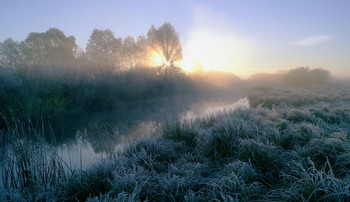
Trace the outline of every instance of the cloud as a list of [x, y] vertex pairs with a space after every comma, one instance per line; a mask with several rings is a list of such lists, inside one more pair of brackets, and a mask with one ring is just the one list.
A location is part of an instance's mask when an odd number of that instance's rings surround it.
[[331, 35], [313, 35], [296, 42], [294, 44], [302, 46], [314, 46], [319, 45], [325, 43], [334, 39], [335, 38]]

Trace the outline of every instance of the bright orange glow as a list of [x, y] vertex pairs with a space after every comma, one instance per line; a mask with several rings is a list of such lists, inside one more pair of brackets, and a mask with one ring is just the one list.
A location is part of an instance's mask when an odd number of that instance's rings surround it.
[[161, 66], [167, 63], [166, 62], [166, 61], [164, 56], [154, 51], [153, 51], [150, 58], [150, 65], [153, 66]]
[[166, 60], [164, 56], [154, 51], [151, 56], [150, 61], [150, 65], [153, 66], [165, 66], [169, 67], [170, 66], [170, 62]]

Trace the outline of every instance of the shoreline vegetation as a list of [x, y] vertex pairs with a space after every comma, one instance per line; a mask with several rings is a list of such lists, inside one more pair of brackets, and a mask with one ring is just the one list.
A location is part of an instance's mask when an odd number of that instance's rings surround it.
[[[94, 30], [84, 51], [76, 45], [74, 36], [66, 36], [58, 29], [52, 28], [43, 33], [30, 33], [24, 41], [18, 42], [9, 39], [0, 43], [0, 201], [210, 201], [250, 201], [255, 200], [280, 201], [350, 201], [350, 82], [333, 79], [330, 72], [323, 69], [302, 67], [274, 74], [256, 74], [245, 80], [229, 73], [200, 71], [186, 74], [177, 64], [183, 59], [180, 39], [174, 28], [167, 22], [160, 27], [151, 27], [147, 36], [118, 38], [109, 30]], [[247, 97], [250, 107], [236, 109], [188, 120], [166, 120], [162, 123], [160, 132], [155, 137], [137, 140], [117, 151], [112, 146], [110, 155], [87, 169], [72, 168], [60, 156], [57, 149], [46, 140], [55, 138], [51, 128], [44, 127], [43, 120], [116, 108], [133, 103], [159, 99], [165, 101], [174, 97], [201, 99], [221, 98], [230, 99], [238, 96]], [[106, 134], [107, 138], [113, 138], [113, 134]]]
[[40, 135], [40, 129], [21, 122], [13, 124], [6, 130], [1, 131], [2, 144], [0, 200], [48, 200], [133, 201], [137, 200], [164, 201], [192, 201], [215, 200], [225, 201], [238, 200], [270, 200], [345, 201], [350, 199], [349, 183], [350, 161], [349, 151], [350, 109], [348, 105], [350, 98], [349, 86], [341, 83], [302, 88], [298, 87], [272, 87], [267, 86], [251, 89], [248, 96], [250, 108], [223, 112], [206, 118], [199, 118], [189, 121], [181, 122], [177, 120], [164, 122], [162, 126], [161, 137], [138, 140], [121, 151], [85, 170], [69, 170], [53, 149], [47, 147]]
[[[185, 72], [179, 67], [183, 57], [179, 35], [170, 23], [165, 23], [159, 27], [151, 26], [146, 35], [135, 37], [117, 38], [110, 29], [102, 30], [94, 29], [84, 50], [77, 46], [74, 36], [67, 36], [59, 29], [53, 27], [42, 33], [35, 32], [29, 33], [26, 39], [20, 42], [8, 39], [0, 43], [0, 111], [5, 117], [25, 120], [41, 118], [50, 118], [67, 114], [93, 110], [110, 109], [121, 104], [177, 95], [187, 95], [200, 96], [204, 94], [218, 97], [231, 96], [238, 93], [244, 94], [246, 90], [258, 84], [284, 81], [287, 85], [307, 85], [324, 84], [329, 81], [330, 73], [324, 69], [297, 68], [286, 73], [253, 75], [249, 80], [243, 80], [234, 74], [222, 72], [204, 72], [204, 68], [199, 61], [195, 68], [198, 72], [190, 73]], [[0, 126], [5, 126], [1, 119]]]

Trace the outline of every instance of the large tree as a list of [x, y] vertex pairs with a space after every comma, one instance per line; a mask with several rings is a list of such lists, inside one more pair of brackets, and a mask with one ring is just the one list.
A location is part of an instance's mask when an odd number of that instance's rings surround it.
[[178, 33], [175, 30], [173, 26], [169, 23], [164, 23], [161, 27], [157, 28], [156, 29], [154, 25], [153, 24], [148, 32], [148, 38], [149, 44], [152, 50], [153, 51], [157, 54], [162, 57], [163, 60], [161, 65], [164, 66], [174, 66], [175, 62], [182, 60], [182, 50], [180, 41]]
[[52, 65], [65, 65], [73, 60], [75, 57], [78, 46], [76, 45], [74, 36], [67, 36], [60, 30], [56, 28], [51, 28], [43, 33], [30, 33], [22, 44], [27, 64]]
[[122, 48], [122, 42], [120, 38], [115, 38], [114, 33], [110, 30], [109, 29], [103, 30], [94, 29], [92, 34], [91, 34], [90, 38], [86, 47], [86, 52], [88, 59], [96, 65], [101, 66], [114, 66], [118, 64], [120, 59]]

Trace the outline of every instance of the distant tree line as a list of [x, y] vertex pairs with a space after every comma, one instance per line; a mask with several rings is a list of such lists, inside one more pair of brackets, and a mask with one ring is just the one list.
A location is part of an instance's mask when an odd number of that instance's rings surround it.
[[292, 86], [298, 86], [315, 85], [319, 85], [326, 84], [329, 82], [330, 78], [330, 72], [326, 70], [319, 68], [311, 69], [307, 67], [301, 67], [293, 69], [290, 70], [283, 76], [282, 81], [285, 84]]
[[[158, 28], [152, 25], [148, 32], [147, 36], [140, 36], [136, 38], [129, 36], [123, 39], [115, 37], [114, 33], [108, 29], [104, 30], [94, 29], [84, 50], [76, 45], [76, 40], [74, 36], [67, 36], [60, 30], [56, 28], [51, 28], [45, 32], [41, 33], [31, 32], [24, 41], [15, 41], [10, 38], [0, 43], [0, 67], [6, 68], [17, 69], [21, 67], [42, 66], [76, 66], [93, 65], [100, 68], [110, 68], [110, 70], [121, 70], [139, 66], [164, 66], [162, 67], [173, 66], [178, 61], [182, 59], [182, 52], [180, 40], [178, 34], [170, 23], [165, 23]], [[152, 61], [155, 57], [159, 57], [157, 61]]]

